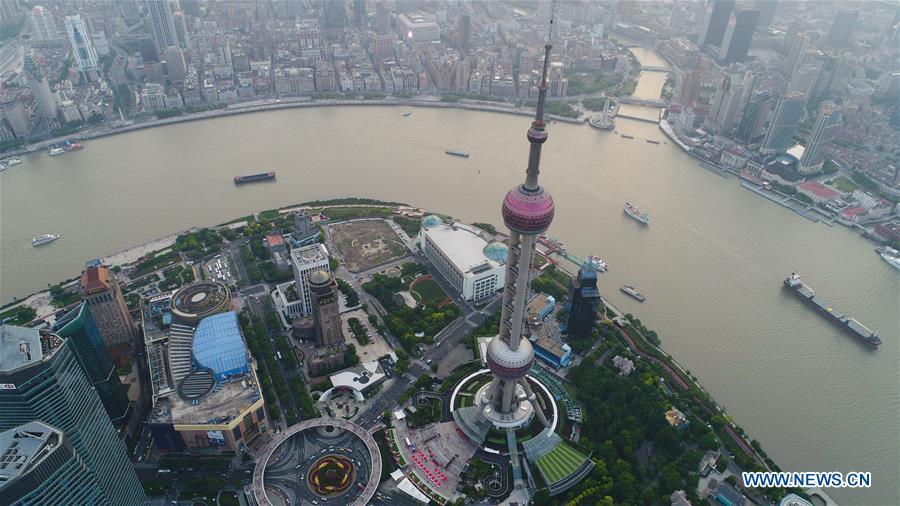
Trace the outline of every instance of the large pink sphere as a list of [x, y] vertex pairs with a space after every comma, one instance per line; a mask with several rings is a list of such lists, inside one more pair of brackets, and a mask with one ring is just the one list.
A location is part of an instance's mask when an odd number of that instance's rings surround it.
[[510, 190], [505, 197], [502, 208], [502, 216], [507, 227], [512, 230], [524, 234], [538, 234], [547, 230], [554, 216], [554, 204], [551, 195], [541, 188], [533, 192], [527, 190], [521, 185]]

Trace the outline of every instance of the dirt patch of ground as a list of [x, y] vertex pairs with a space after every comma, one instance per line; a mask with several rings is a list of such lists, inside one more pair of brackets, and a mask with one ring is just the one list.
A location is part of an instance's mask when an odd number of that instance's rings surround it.
[[328, 231], [332, 242], [338, 250], [348, 270], [352, 272], [359, 272], [400, 258], [408, 253], [407, 247], [388, 223], [381, 219], [359, 220], [335, 224], [328, 227]]

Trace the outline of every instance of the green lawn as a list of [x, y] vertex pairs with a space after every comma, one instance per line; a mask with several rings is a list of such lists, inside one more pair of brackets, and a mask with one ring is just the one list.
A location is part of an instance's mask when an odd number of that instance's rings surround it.
[[447, 296], [435, 281], [428, 279], [416, 283], [412, 291], [420, 296], [426, 304], [437, 304], [445, 300]]
[[553, 484], [562, 480], [574, 472], [587, 458], [564, 443], [560, 443], [549, 453], [541, 457], [537, 460], [537, 464], [540, 471], [545, 480], [549, 484]]
[[831, 182], [832, 186], [843, 192], [851, 193], [860, 187], [848, 178], [843, 176], [839, 176]]

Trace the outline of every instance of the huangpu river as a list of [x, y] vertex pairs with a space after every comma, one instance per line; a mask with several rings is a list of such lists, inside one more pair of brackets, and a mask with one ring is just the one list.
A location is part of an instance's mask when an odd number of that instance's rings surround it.
[[[655, 124], [618, 118], [615, 133], [564, 123], [550, 124], [540, 179], [556, 200], [556, 217], [549, 232], [577, 255], [599, 254], [611, 267], [599, 280], [603, 294], [622, 309], [633, 313], [661, 336], [663, 347], [696, 376], [735, 421], [785, 470], [872, 471], [872, 489], [827, 491], [842, 504], [900, 504], [898, 488], [900, 445], [900, 275], [874, 252], [874, 245], [847, 228], [812, 222], [741, 187], [735, 178], [725, 179], [706, 170], [668, 141]], [[460, 220], [490, 222], [501, 227], [500, 204], [505, 191], [522, 180], [527, 160], [526, 117], [494, 113], [405, 107], [332, 107], [261, 112], [155, 128], [88, 141], [83, 151], [52, 158], [43, 152], [22, 156], [23, 162], [0, 175], [0, 300], [5, 303], [79, 274], [87, 259], [108, 255], [190, 227], [219, 224], [250, 213], [311, 200], [356, 196], [404, 202], [454, 216]], [[879, 333], [885, 345], [873, 352], [818, 315], [782, 287], [782, 280], [795, 270], [824, 298]], [[641, 78], [636, 95], [657, 98], [666, 76], [648, 71]], [[232, 176], [276, 170], [277, 182], [234, 186]], [[651, 215], [650, 226], [641, 226], [622, 212], [626, 199]], [[618, 292], [625, 283], [635, 286], [648, 297], [642, 305]], [[31, 237], [56, 232], [63, 237], [48, 246], [31, 248]], [[629, 105], [630, 113], [655, 118], [659, 111]], [[648, 65], [660, 64], [652, 53], [636, 49], [637, 56]], [[468, 151], [469, 159], [447, 156], [444, 150]]]

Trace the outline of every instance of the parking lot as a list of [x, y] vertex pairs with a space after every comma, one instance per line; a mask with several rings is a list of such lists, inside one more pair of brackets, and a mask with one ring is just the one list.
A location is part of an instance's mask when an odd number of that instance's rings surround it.
[[232, 272], [227, 258], [221, 254], [219, 254], [203, 264], [203, 274], [206, 279], [222, 283], [226, 285], [235, 285], [237, 282]]
[[[368, 320], [368, 316], [360, 309], [341, 314], [342, 330], [345, 341], [355, 346], [361, 362], [365, 362], [374, 361], [391, 352], [392, 349], [385, 340], [370, 324]], [[358, 319], [363, 326], [369, 336], [369, 343], [365, 345], [360, 344], [356, 339], [348, 324], [349, 317]]]

